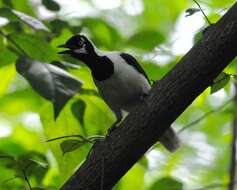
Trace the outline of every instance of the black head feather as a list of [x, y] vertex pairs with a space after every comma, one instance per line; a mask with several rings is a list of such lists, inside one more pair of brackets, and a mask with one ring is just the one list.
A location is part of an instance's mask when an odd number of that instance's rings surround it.
[[[58, 53], [61, 54], [70, 54], [74, 57], [82, 54], [94, 54], [94, 47], [92, 43], [83, 35], [75, 35], [68, 39], [65, 44], [58, 46], [58, 47], [63, 48], [67, 48], [70, 50], [63, 51]], [[82, 50], [80, 51], [75, 51], [77, 50]]]
[[65, 44], [65, 48], [66, 47], [73, 50], [74, 49], [79, 49], [81, 48], [89, 42], [89, 40], [83, 35], [75, 35], [73, 36], [68, 40], [67, 41]]

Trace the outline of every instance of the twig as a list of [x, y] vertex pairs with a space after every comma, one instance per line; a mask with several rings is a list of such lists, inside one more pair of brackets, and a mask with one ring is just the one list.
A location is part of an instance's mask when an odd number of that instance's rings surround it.
[[5, 180], [1, 183], [4, 183], [2, 184], [7, 183], [17, 178], [18, 178], [20, 177], [16, 176]]
[[206, 15], [203, 10], [199, 3], [195, 0], [193, 0], [197, 5], [204, 16], [206, 20], [209, 25], [212, 25], [212, 23], [211, 23]]
[[210, 111], [206, 113], [202, 116], [190, 123], [186, 125], [177, 132], [180, 133], [187, 129], [188, 128], [189, 128], [195, 125], [203, 120], [208, 116], [214, 113], [222, 111], [223, 108], [227, 106], [230, 102], [232, 102], [234, 98], [232, 98], [230, 99], [222, 105], [217, 108]]
[[[230, 160], [229, 177], [229, 183], [228, 188], [229, 190], [233, 190], [235, 189], [235, 185], [236, 167], [236, 148], [237, 132], [237, 116], [235, 116], [233, 121], [232, 128], [232, 134], [231, 151]], [[235, 104], [237, 104], [237, 84], [235, 84], [235, 88], [236, 92], [234, 100]]]
[[19, 45], [10, 37], [6, 34], [0, 30], [0, 35], [1, 35], [13, 44], [14, 44], [14, 45], [23, 55], [28, 56], [24, 49], [19, 46], [21, 45]]
[[28, 178], [25, 170], [23, 168], [22, 170], [24, 177], [25, 181], [26, 181], [28, 186], [30, 190], [32, 190], [32, 187], [31, 186]]
[[81, 135], [66, 135], [62, 136], [50, 139], [46, 140], [46, 142], [51, 142], [56, 140], [60, 140], [60, 139], [74, 137], [78, 137], [84, 140], [86, 140], [84, 139], [86, 138]]

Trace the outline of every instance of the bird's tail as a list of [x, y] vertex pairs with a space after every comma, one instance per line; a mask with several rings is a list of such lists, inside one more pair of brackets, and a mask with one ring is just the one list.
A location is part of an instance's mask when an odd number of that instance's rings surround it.
[[179, 138], [175, 132], [170, 126], [160, 138], [159, 140], [162, 145], [168, 150], [171, 152], [174, 152], [175, 151], [180, 147], [181, 143]]

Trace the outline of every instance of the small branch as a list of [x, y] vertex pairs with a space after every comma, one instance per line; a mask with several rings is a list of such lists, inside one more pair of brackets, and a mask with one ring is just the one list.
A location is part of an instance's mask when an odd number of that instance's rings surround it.
[[10, 37], [6, 34], [0, 30], [0, 35], [1, 35], [14, 45], [23, 55], [28, 56], [24, 49], [19, 46], [21, 45], [19, 45]]
[[45, 141], [46, 142], [51, 142], [57, 140], [59, 140], [65, 138], [72, 138], [74, 137], [79, 138], [83, 141], [89, 143], [93, 143], [97, 141], [98, 140], [104, 139], [106, 137], [104, 136], [98, 135], [88, 136], [90, 137], [85, 137], [81, 135], [77, 134], [79, 135], [66, 135], [50, 139]]
[[[237, 116], [235, 116], [233, 121], [232, 128], [232, 138], [231, 149], [231, 153], [229, 173], [229, 182], [228, 189], [231, 190], [235, 190], [235, 184], [236, 168], [236, 150], [237, 134]], [[236, 105], [237, 103], [237, 84], [235, 84], [235, 90], [236, 92], [235, 97], [234, 99]]]
[[192, 127], [193, 126], [197, 124], [203, 120], [210, 115], [214, 113], [216, 113], [222, 111], [224, 108], [225, 107], [230, 103], [232, 102], [234, 98], [231, 98], [222, 105], [217, 108], [210, 111], [206, 113], [200, 117], [196, 120], [195, 120], [190, 123], [186, 125], [177, 132], [180, 133], [187, 129]]
[[11, 178], [10, 178], [3, 181], [2, 183], [7, 183], [20, 177], [16, 176]]
[[209, 25], [212, 25], [212, 23], [211, 23], [206, 15], [203, 10], [199, 3], [195, 0], [193, 0], [197, 5], [204, 16], [206, 20]]
[[46, 142], [51, 142], [57, 140], [59, 140], [65, 138], [69, 138], [74, 137], [81, 138], [83, 140], [86, 138], [81, 135], [65, 135], [63, 136], [62, 136], [50, 139], [46, 140]]
[[24, 177], [25, 181], [26, 181], [28, 186], [30, 190], [32, 190], [32, 187], [31, 186], [28, 178], [25, 170], [23, 168], [22, 170]]

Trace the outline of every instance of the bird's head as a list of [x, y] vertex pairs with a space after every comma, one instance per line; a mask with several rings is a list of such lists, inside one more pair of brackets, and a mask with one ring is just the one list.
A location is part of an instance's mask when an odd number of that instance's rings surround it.
[[67, 48], [67, 50], [59, 52], [59, 54], [68, 54], [73, 56], [85, 54], [89, 54], [94, 52], [94, 48], [92, 43], [83, 35], [75, 35], [68, 39], [65, 44], [57, 46], [60, 48]]

